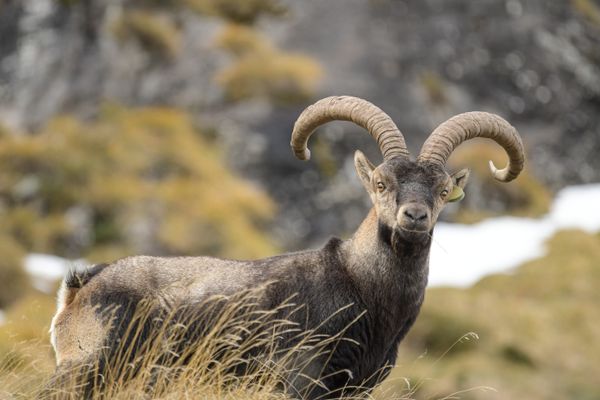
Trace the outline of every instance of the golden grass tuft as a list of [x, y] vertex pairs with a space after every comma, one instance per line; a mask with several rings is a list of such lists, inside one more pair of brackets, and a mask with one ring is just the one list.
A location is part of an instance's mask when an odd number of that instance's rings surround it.
[[22, 263], [25, 253], [22, 247], [11, 237], [0, 232], [0, 265], [0, 309], [6, 308], [17, 299], [27, 293], [30, 287], [29, 277], [24, 270]]
[[[218, 296], [195, 306], [192, 313], [181, 307], [173, 307], [168, 313], [157, 313], [156, 304], [149, 300], [141, 302], [136, 309], [131, 323], [121, 327], [122, 321], [114, 320], [114, 328], [121, 329], [122, 339], [115, 352], [108, 348], [100, 349], [100, 353], [108, 356], [111, 361], [106, 364], [91, 358], [88, 362], [61, 366], [51, 379], [47, 356], [39, 361], [40, 349], [49, 350], [47, 345], [41, 345], [39, 337], [30, 337], [17, 334], [15, 348], [0, 353], [0, 398], [33, 398], [38, 397], [52, 399], [174, 399], [191, 398], [214, 399], [255, 399], [259, 400], [303, 398], [322, 387], [321, 383], [305, 375], [315, 358], [328, 358], [338, 342], [347, 340], [343, 330], [333, 337], [320, 334], [318, 328], [304, 331], [289, 318], [301, 308], [292, 297], [273, 310], [265, 311], [260, 306], [260, 290], [255, 290], [228, 297]], [[201, 318], [206, 324], [194, 325], [195, 318]], [[106, 313], [117, 315], [117, 310], [107, 310]], [[199, 334], [190, 342], [189, 334]], [[350, 394], [345, 399], [360, 398]], [[20, 308], [14, 312], [28, 312]]]
[[[148, 251], [179, 255], [204, 254], [235, 258], [255, 258], [275, 253], [275, 247], [263, 230], [275, 211], [275, 205], [264, 191], [230, 171], [224, 163], [221, 151], [185, 113], [169, 108], [129, 109], [107, 105], [95, 121], [85, 122], [66, 116], [56, 118], [35, 135], [13, 135], [0, 138], [0, 199], [11, 206], [0, 211], [0, 237], [6, 236], [30, 251], [49, 253], [101, 262]], [[73, 212], [80, 217], [83, 224], [73, 222]]]
[[[112, 362], [103, 367], [97, 360], [60, 369], [61, 373], [51, 378], [53, 367], [53, 354], [47, 339], [47, 329], [52, 314], [53, 298], [39, 294], [18, 302], [8, 315], [9, 323], [0, 327], [0, 343], [11, 343], [11, 348], [0, 346], [0, 399], [73, 399], [86, 398], [95, 400], [114, 399], [215, 399], [286, 400], [302, 398], [320, 386], [320, 382], [302, 378], [302, 372], [316, 357], [328, 355], [338, 342], [344, 340], [344, 329], [332, 338], [319, 334], [317, 329], [304, 331], [288, 320], [299, 308], [292, 297], [272, 311], [261, 311], [256, 290], [229, 297], [216, 297], [200, 305], [202, 316], [215, 324], [203, 331], [200, 339], [185, 347], [181, 346], [189, 321], [182, 321], [177, 308], [166, 314], [157, 316], [152, 301], [141, 302], [131, 323], [125, 328], [124, 338], [131, 334], [132, 339], [119, 345]], [[384, 383], [369, 394], [351, 394], [340, 400], [369, 399], [376, 400], [450, 399], [469, 398], [470, 393], [489, 393], [493, 388], [475, 385], [467, 389], [457, 389], [450, 385], [440, 392], [439, 383], [426, 378], [419, 364], [428, 357], [435, 357], [434, 364], [442, 363], [456, 351], [478, 339], [477, 334], [470, 332], [454, 338], [448, 347], [430, 356], [421, 355], [408, 364], [401, 364]], [[150, 336], [142, 328], [146, 322], [155, 328]], [[291, 388], [301, 382], [307, 386], [299, 392]], [[132, 344], [138, 339], [140, 353], [134, 353]], [[292, 346], [283, 345], [283, 338], [295, 340]], [[86, 379], [92, 376], [92, 386], [85, 387]]]
[[283, 103], [289, 103], [310, 98], [314, 93], [322, 72], [320, 65], [306, 55], [283, 52], [275, 47], [268, 39], [250, 28], [237, 24], [228, 24], [216, 39], [216, 46], [227, 51], [233, 56], [232, 63], [219, 72], [216, 76], [216, 82], [223, 87], [226, 97], [233, 102], [253, 97], [264, 97]]
[[173, 59], [179, 54], [181, 42], [181, 35], [179, 31], [172, 21], [165, 15], [161, 15], [155, 12], [143, 10], [127, 11], [116, 20], [111, 27], [113, 33], [120, 41], [135, 40], [145, 49], [150, 52], [167, 59]]

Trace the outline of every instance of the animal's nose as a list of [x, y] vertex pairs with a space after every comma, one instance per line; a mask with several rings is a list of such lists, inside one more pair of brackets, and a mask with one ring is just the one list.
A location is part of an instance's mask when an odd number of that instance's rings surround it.
[[426, 208], [423, 207], [418, 205], [410, 205], [404, 208], [403, 214], [409, 219], [414, 222], [421, 222], [423, 221], [427, 218], [428, 214]]

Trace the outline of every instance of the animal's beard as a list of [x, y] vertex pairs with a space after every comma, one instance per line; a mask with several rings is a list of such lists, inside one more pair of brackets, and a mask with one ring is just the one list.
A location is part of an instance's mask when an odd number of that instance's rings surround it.
[[406, 245], [410, 245], [412, 247], [416, 245], [428, 245], [432, 237], [432, 231], [418, 231], [404, 228], [398, 225], [397, 228], [392, 230], [390, 237], [390, 245], [393, 251], [396, 255], [400, 255], [404, 250]]
[[399, 250], [400, 234], [398, 230], [392, 230], [392, 233], [390, 239], [390, 244], [394, 253], [399, 256]]

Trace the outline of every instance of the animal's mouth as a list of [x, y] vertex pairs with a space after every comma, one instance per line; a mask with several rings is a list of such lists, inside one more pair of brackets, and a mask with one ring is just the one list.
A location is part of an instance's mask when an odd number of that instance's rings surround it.
[[410, 228], [404, 227], [400, 225], [398, 225], [397, 228], [402, 232], [418, 234], [425, 234], [429, 232], [429, 231], [426, 227], [422, 227]]
[[427, 234], [430, 231], [430, 227], [428, 221], [412, 221], [405, 219], [403, 219], [396, 224], [396, 229], [400, 231], [402, 234], [411, 235]]
[[391, 239], [392, 245], [395, 249], [401, 242], [409, 242], [414, 243], [423, 241], [425, 238], [430, 236], [430, 231], [425, 228], [417, 227], [413, 228], [397, 225], [394, 230]]

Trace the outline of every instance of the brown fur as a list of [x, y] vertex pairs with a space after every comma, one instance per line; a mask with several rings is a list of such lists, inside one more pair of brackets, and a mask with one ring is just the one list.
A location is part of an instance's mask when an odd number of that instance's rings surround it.
[[57, 313], [52, 322], [52, 327], [53, 343], [56, 354], [57, 366], [65, 363], [82, 362], [86, 360], [97, 352], [104, 344], [109, 327], [104, 323], [94, 311], [94, 308], [87, 300], [77, 296], [78, 289], [71, 289], [67, 291], [67, 297], [65, 301], [65, 306], [62, 311]]
[[[435, 222], [446, 203], [460, 198], [468, 177], [467, 169], [451, 175], [444, 170], [445, 161], [453, 149], [464, 140], [478, 136], [492, 138], [504, 147], [510, 156], [509, 169], [493, 172], [496, 178], [503, 181], [513, 180], [522, 168], [524, 159], [521, 142], [515, 130], [496, 116], [484, 113], [464, 114], [441, 125], [424, 145], [424, 153], [415, 161], [410, 159], [402, 135], [388, 115], [368, 102], [347, 95], [323, 99], [305, 110], [296, 122], [292, 136], [292, 147], [299, 158], [308, 159], [307, 140], [317, 126], [333, 119], [350, 120], [367, 129], [380, 146], [385, 161], [376, 168], [360, 151], [355, 154], [356, 171], [373, 204], [373, 208], [353, 236], [349, 240], [332, 239], [321, 248], [252, 261], [223, 260], [207, 257], [131, 257], [70, 274], [59, 291], [58, 309], [51, 326], [52, 338], [59, 366], [80, 364], [95, 358], [101, 368], [120, 355], [119, 343], [127, 345], [133, 357], [144, 355], [141, 343], [163, 323], [184, 331], [178, 351], [197, 343], [213, 322], [202, 310], [205, 301], [217, 295], [221, 300], [252, 289], [260, 293], [256, 306], [261, 313], [277, 312], [279, 305], [291, 298], [299, 305], [297, 314], [276, 317], [289, 319], [298, 327], [328, 337], [344, 332], [344, 340], [329, 345], [326, 356], [316, 357], [303, 371], [291, 371], [284, 377], [290, 393], [311, 400], [356, 395], [356, 386], [367, 392], [384, 378], [396, 359], [398, 346], [416, 319], [424, 298], [428, 275], [429, 254]], [[153, 301], [152, 318], [136, 325], [142, 334], [132, 339], [123, 328], [132, 323], [135, 308], [147, 299]], [[275, 339], [288, 347], [297, 344], [296, 335], [285, 334]], [[161, 317], [178, 307], [183, 310], [169, 324]], [[307, 392], [303, 391], [312, 379], [321, 383]], [[502, 130], [489, 121], [502, 122]], [[96, 377], [84, 376], [89, 385]], [[62, 382], [59, 371], [54, 382]], [[257, 348], [248, 357], [262, 350]], [[440, 143], [432, 148], [428, 143]]]
[[[59, 367], [85, 362], [97, 355], [101, 346], [114, 346], [121, 334], [111, 317], [116, 316], [126, 323], [131, 316], [125, 312], [114, 314], [105, 311], [128, 307], [145, 298], [156, 300], [159, 308], [167, 311], [173, 304], [196, 304], [213, 295], [230, 295], [254, 288], [264, 287], [264, 307], [271, 309], [292, 296], [305, 308], [293, 318], [303, 327], [310, 330], [319, 325], [324, 335], [335, 335], [362, 312], [366, 315], [346, 331], [347, 335], [362, 345], [340, 343], [332, 360], [316, 360], [303, 373], [310, 373], [312, 378], [329, 375], [323, 383], [329, 388], [312, 393], [310, 399], [330, 392], [340, 394], [344, 387], [355, 385], [374, 386], [385, 374], [374, 380], [369, 378], [377, 371], [394, 363], [396, 348], [414, 321], [423, 300], [427, 277], [428, 254], [433, 226], [446, 201], [442, 194], [456, 184], [465, 187], [465, 173], [454, 175], [461, 177], [460, 182], [441, 169], [403, 159], [392, 159], [376, 168], [360, 153], [356, 153], [356, 170], [375, 205], [351, 239], [344, 241], [334, 239], [321, 249], [288, 254], [255, 261], [224, 260], [207, 257], [180, 257], [168, 258], [139, 256], [126, 258], [107, 265], [95, 266], [86, 271], [73, 272], [65, 281], [59, 295], [59, 305], [51, 330]], [[404, 215], [407, 205], [419, 204], [428, 217], [418, 221]], [[297, 389], [309, 381], [300, 374], [287, 378]], [[350, 306], [342, 318], [327, 319], [341, 308]], [[340, 377], [339, 370], [350, 371]]]

